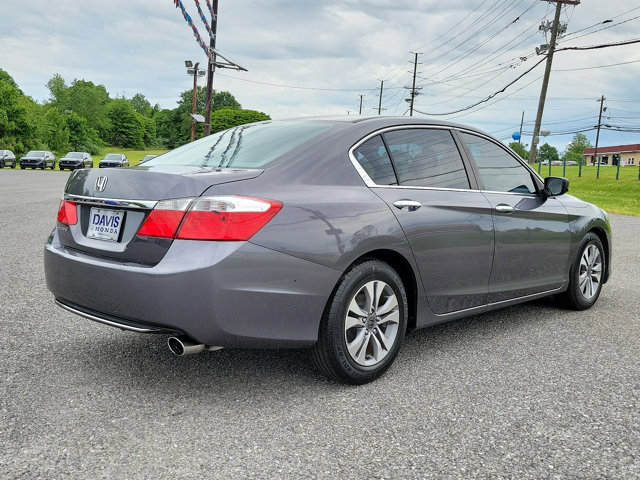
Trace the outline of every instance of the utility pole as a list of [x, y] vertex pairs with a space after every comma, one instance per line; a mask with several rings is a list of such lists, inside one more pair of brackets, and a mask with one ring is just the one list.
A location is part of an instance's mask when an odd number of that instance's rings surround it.
[[519, 132], [520, 134], [520, 138], [518, 139], [518, 143], [521, 144], [522, 130], [523, 126], [524, 116], [525, 112], [523, 110], [522, 114], [520, 128]]
[[603, 108], [605, 98], [603, 94], [601, 98], [598, 102], [600, 103], [600, 109], [598, 122], [597, 129], [597, 133], [595, 146], [594, 151], [594, 159], [597, 163], [597, 174], [596, 178], [599, 178], [599, 172], [601, 163], [597, 156], [599, 138]]
[[415, 52], [414, 68], [413, 77], [413, 81], [411, 90], [410, 107], [410, 116], [414, 115], [413, 114], [414, 105], [414, 101], [416, 94], [416, 81], [417, 71], [418, 57], [419, 53]]
[[[192, 111], [193, 116], [196, 112], [196, 103], [197, 85], [197, 81], [199, 62], [197, 62], [194, 67], [193, 82], [193, 88]], [[196, 125], [195, 117], [192, 116], [191, 138], [191, 142], [193, 142], [195, 138], [195, 123]]]
[[384, 80], [380, 80], [381, 84], [380, 87], [379, 102], [378, 111], [378, 115], [381, 115], [382, 106], [381, 108], [382, 101], [382, 97], [383, 91]]
[[364, 94], [363, 96], [361, 93], [360, 98], [359, 115], [363, 114], [362, 113], [362, 108], [363, 98]]
[[551, 37], [543, 81], [540, 96], [534, 129], [532, 142], [529, 159], [529, 164], [534, 164], [536, 159], [538, 138], [541, 124], [546, 97], [552, 64], [559, 28], [560, 18], [562, 6], [566, 4], [573, 5], [578, 5], [581, 0], [542, 0], [551, 3], [556, 3], [556, 7], [554, 20], [551, 32]]
[[205, 112], [204, 136], [210, 135], [211, 127], [210, 123], [212, 103], [213, 77], [214, 75], [216, 59], [216, 55], [214, 51], [216, 43], [217, 29], [218, 5], [218, 0], [213, 0], [211, 23], [211, 28], [213, 35], [210, 41], [210, 50], [208, 66]]

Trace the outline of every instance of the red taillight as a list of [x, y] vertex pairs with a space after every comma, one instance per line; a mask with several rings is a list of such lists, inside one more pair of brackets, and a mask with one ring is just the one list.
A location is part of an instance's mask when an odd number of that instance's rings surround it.
[[176, 199], [168, 200], [158, 202], [147, 218], [138, 232], [138, 236], [144, 236], [168, 238], [174, 238], [176, 232], [185, 213], [185, 212], [192, 200], [191, 198]]
[[235, 196], [222, 196], [218, 197], [205, 197], [196, 200], [187, 215], [176, 238], [183, 239], [241, 241], [248, 240], [276, 215], [282, 207], [281, 203], [276, 201], [256, 198]]
[[57, 216], [58, 223], [59, 222], [66, 225], [73, 225], [77, 224], [77, 214], [76, 203], [70, 201], [62, 200], [61, 199]]
[[178, 227], [184, 215], [185, 211], [157, 210], [153, 210], [148, 217], [138, 232], [138, 236], [145, 236], [169, 238], [173, 238]]
[[[234, 196], [219, 196], [217, 197], [203, 197], [194, 200], [186, 214], [187, 205], [170, 205], [170, 201], [160, 202], [147, 218], [137, 235], [197, 240], [236, 241], [248, 240], [276, 215], [282, 207], [281, 202], [257, 198]], [[178, 201], [186, 201], [191, 199], [181, 199]]]

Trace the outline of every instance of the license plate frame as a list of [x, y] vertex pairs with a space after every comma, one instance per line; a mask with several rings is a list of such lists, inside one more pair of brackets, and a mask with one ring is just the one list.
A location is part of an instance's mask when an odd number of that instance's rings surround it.
[[86, 236], [92, 239], [114, 242], [118, 242], [119, 240], [125, 214], [123, 210], [118, 210], [92, 207], [90, 211], [89, 223]]

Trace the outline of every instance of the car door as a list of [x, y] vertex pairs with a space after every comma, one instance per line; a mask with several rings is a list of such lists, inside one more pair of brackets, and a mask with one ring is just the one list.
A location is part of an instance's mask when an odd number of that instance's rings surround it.
[[459, 132], [468, 154], [473, 159], [478, 182], [483, 194], [491, 204], [495, 235], [495, 256], [489, 284], [489, 304], [560, 288], [565, 278], [571, 238], [567, 210], [557, 199], [548, 197], [541, 192], [541, 185], [535, 179], [535, 175], [522, 161], [500, 144], [491, 139], [469, 132]]
[[490, 204], [479, 191], [472, 189], [462, 157], [450, 131], [446, 129], [413, 127], [387, 131], [368, 139], [352, 151], [353, 156], [362, 168], [365, 180], [375, 193], [389, 205], [403, 229], [413, 252], [430, 307], [435, 314], [443, 314], [485, 305], [493, 255], [493, 226]]

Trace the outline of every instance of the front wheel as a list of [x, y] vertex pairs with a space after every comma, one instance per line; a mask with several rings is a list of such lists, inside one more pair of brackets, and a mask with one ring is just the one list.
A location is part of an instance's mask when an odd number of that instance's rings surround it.
[[566, 307], [577, 310], [584, 310], [590, 308], [597, 300], [601, 291], [605, 268], [605, 261], [604, 250], [600, 238], [595, 234], [590, 232], [584, 238], [578, 250], [578, 255], [574, 261], [570, 271], [569, 282], [569, 286], [566, 292], [557, 296], [560, 304]]
[[392, 364], [398, 353], [405, 334], [408, 314], [408, 303], [405, 288], [399, 275], [386, 263], [376, 260], [370, 260], [356, 265], [342, 277], [327, 305], [320, 326], [318, 341], [312, 349], [312, 358], [317, 367], [330, 378], [352, 384], [362, 384], [372, 381], [384, 373]]

